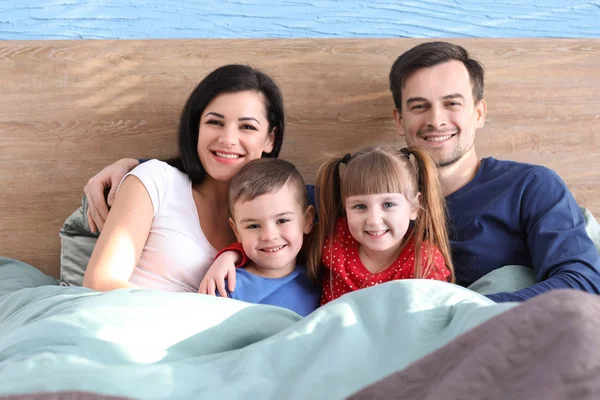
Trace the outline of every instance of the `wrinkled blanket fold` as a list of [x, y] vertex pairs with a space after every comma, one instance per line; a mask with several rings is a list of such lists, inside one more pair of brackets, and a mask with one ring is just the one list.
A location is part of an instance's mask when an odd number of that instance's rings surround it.
[[503, 399], [556, 400], [572, 399], [583, 400], [600, 399], [600, 300], [598, 296], [572, 290], [557, 290], [537, 297], [486, 322], [406, 368], [372, 385], [349, 398], [353, 400], [436, 399], [455, 400], [482, 399], [497, 400]]
[[313, 398], [341, 399], [429, 354], [475, 326], [515, 306], [511, 304], [496, 304], [482, 295], [452, 284], [427, 280], [395, 281], [349, 294], [319, 309], [304, 319], [289, 310], [190, 293], [171, 293], [125, 289], [101, 294], [85, 288], [58, 286], [38, 271], [20, 262], [0, 262], [0, 395], [68, 391], [81, 391], [107, 395], [149, 399], [224, 398], [302, 399]]

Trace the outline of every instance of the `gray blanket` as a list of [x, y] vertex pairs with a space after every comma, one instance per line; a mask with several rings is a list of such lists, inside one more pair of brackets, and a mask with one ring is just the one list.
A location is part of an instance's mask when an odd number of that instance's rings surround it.
[[366, 388], [349, 398], [353, 400], [404, 399], [478, 399], [577, 400], [600, 399], [600, 297], [573, 290], [558, 290], [537, 297], [494, 318], [467, 332], [445, 346], [404, 369]]

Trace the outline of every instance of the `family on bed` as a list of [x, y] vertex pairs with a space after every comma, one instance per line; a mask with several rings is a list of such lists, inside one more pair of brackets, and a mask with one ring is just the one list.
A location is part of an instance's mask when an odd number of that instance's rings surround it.
[[[484, 126], [487, 106], [483, 98], [484, 69], [463, 47], [445, 42], [425, 42], [405, 52], [392, 65], [389, 82], [395, 106], [393, 116], [398, 134], [405, 137], [408, 148], [372, 146], [351, 154], [330, 156], [319, 168], [315, 186], [306, 185], [298, 170], [289, 162], [277, 159], [285, 134], [283, 99], [273, 79], [249, 66], [227, 65], [210, 72], [190, 95], [182, 111], [179, 129], [179, 158], [166, 162], [123, 159], [105, 168], [88, 182], [85, 189], [89, 204], [87, 217], [92, 230], [101, 232], [84, 276], [84, 286], [101, 291], [132, 287], [214, 294], [251, 302], [286, 307], [302, 315], [349, 292], [399, 279], [434, 279], [468, 286], [488, 273], [507, 265], [522, 265], [533, 269], [537, 283], [517, 292], [488, 294], [494, 302], [522, 301], [553, 289], [570, 288], [600, 294], [600, 255], [585, 230], [584, 216], [564, 182], [550, 168], [490, 158], [477, 159], [474, 143], [476, 130]], [[110, 213], [103, 195], [109, 189]]]

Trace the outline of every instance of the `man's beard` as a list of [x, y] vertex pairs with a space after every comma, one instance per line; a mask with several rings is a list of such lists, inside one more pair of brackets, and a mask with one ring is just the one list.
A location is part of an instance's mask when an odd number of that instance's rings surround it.
[[472, 142], [470, 146], [466, 149], [462, 149], [459, 143], [453, 151], [449, 159], [443, 160], [435, 161], [437, 168], [443, 168], [448, 167], [454, 164], [458, 161], [467, 153], [473, 148], [475, 142]]
[[454, 151], [450, 158], [445, 160], [437, 161], [436, 162], [436, 167], [438, 168], [442, 168], [450, 166], [457, 162], [463, 155], [465, 154], [458, 151]]

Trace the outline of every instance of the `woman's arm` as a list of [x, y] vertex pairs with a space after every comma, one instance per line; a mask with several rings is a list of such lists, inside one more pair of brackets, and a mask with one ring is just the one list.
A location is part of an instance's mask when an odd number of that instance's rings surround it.
[[139, 260], [150, 230], [154, 215], [152, 202], [142, 182], [136, 176], [128, 176], [123, 182], [115, 199], [100, 236], [95, 247], [85, 273], [82, 285], [99, 291], [107, 291], [115, 289], [136, 287], [129, 280]]

